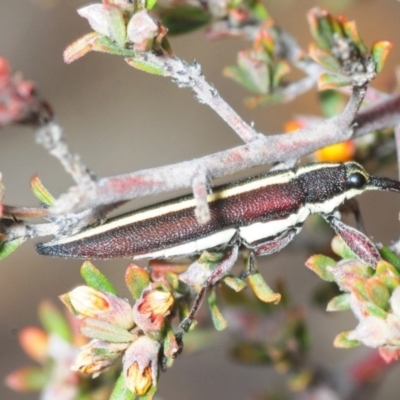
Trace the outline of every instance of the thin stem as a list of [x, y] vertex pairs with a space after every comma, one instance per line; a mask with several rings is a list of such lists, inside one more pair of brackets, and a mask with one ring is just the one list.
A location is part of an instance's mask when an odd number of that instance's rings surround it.
[[348, 139], [353, 136], [353, 123], [355, 116], [363, 97], [364, 90], [354, 90], [347, 107], [342, 115], [325, 120], [320, 123], [297, 131], [290, 134], [279, 134], [268, 136], [259, 135], [257, 140], [238, 147], [209, 155], [193, 160], [117, 176], [97, 179], [94, 191], [95, 195], [90, 197], [87, 192], [79, 192], [79, 188], [71, 188], [70, 192], [60, 197], [52, 209], [54, 213], [66, 212], [73, 209], [73, 205], [78, 204], [82, 207], [92, 207], [159, 193], [192, 186], [194, 178], [199, 170], [208, 172], [210, 179], [223, 176], [256, 166], [272, 163], [298, 159], [313, 152], [322, 147]]
[[136, 58], [144, 62], [150, 62], [154, 65], [157, 65], [165, 71], [167, 71], [167, 76], [170, 76], [179, 87], [187, 87], [191, 89], [195, 92], [199, 102], [206, 104], [212, 108], [234, 131], [244, 142], [249, 143], [258, 139], [259, 134], [236, 113], [224, 99], [222, 99], [217, 90], [210, 84], [206, 81], [202, 73], [200, 65], [196, 62], [191, 65], [176, 57], [159, 57], [153, 54], [145, 53], [138, 53]]
[[77, 184], [84, 190], [90, 190], [94, 181], [94, 176], [87, 166], [81, 162], [79, 155], [71, 151], [64, 139], [61, 128], [58, 124], [53, 121], [40, 125], [36, 132], [36, 141], [44, 147], [52, 155], [57, 158], [64, 168], [72, 177]]

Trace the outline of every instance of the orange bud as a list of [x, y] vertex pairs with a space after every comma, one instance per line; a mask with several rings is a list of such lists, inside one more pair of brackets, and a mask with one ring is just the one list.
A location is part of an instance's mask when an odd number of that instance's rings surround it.
[[356, 148], [354, 141], [350, 140], [347, 141], [328, 146], [319, 150], [315, 152], [315, 156], [318, 161], [323, 162], [343, 162], [347, 161], [352, 160], [355, 154]]
[[18, 336], [20, 344], [23, 349], [27, 355], [36, 361], [40, 362], [44, 362], [47, 357], [48, 353], [48, 346], [49, 338], [47, 333], [41, 329], [34, 327], [27, 327], [20, 331]]
[[295, 131], [299, 129], [304, 128], [305, 124], [305, 123], [299, 120], [289, 120], [291, 121], [287, 121], [284, 125], [284, 132], [288, 133], [291, 132]]
[[5, 379], [5, 384], [10, 388], [15, 391], [22, 392], [28, 392], [41, 390], [46, 384], [47, 378], [44, 373], [42, 369], [37, 367], [26, 367], [17, 370], [8, 375]]

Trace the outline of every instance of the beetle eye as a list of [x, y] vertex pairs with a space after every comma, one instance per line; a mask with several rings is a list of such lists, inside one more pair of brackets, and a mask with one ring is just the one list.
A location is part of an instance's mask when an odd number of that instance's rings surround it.
[[362, 174], [358, 172], [357, 172], [350, 174], [347, 178], [347, 187], [350, 189], [362, 189], [366, 186], [367, 182], [367, 178]]

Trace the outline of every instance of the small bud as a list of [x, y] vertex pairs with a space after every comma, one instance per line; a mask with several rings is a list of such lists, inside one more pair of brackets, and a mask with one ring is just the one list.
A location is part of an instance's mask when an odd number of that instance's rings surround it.
[[127, 26], [127, 39], [133, 43], [134, 43], [137, 50], [146, 50], [150, 41], [151, 42], [158, 36], [159, 32], [159, 27], [157, 23], [149, 14], [147, 10], [143, 10], [134, 14], [130, 20]]
[[137, 325], [146, 332], [153, 330], [160, 330], [163, 326], [165, 317], [169, 314], [174, 302], [174, 297], [170, 292], [166, 291], [149, 289], [151, 290], [144, 291], [141, 298], [135, 304], [133, 308], [133, 317]]
[[76, 313], [78, 318], [89, 318], [98, 319], [118, 326], [128, 330], [132, 328], [134, 324], [132, 316], [131, 307], [126, 301], [112, 294], [102, 292], [87, 286], [79, 286], [67, 294], [68, 300], [63, 295], [61, 298], [64, 303], [70, 302], [73, 312]]
[[92, 29], [97, 32], [105, 36], [109, 36], [109, 22], [107, 16], [107, 11], [104, 6], [105, 5], [99, 4], [91, 4], [78, 9], [77, 11], [80, 16], [87, 19]]
[[150, 313], [155, 316], [164, 316], [168, 315], [172, 306], [174, 302], [174, 299], [171, 293], [163, 291], [157, 290], [153, 290], [148, 292], [143, 296], [143, 300], [142, 304], [138, 307], [141, 313]]
[[108, 300], [105, 295], [101, 292], [87, 286], [79, 286], [68, 293], [71, 304], [78, 315], [78, 317], [85, 318], [94, 318], [98, 316], [101, 312], [105, 312], [110, 310], [111, 306]]
[[71, 368], [74, 371], [78, 371], [85, 374], [90, 374], [95, 378], [102, 372], [112, 365], [115, 360], [122, 355], [122, 354], [128, 346], [128, 343], [111, 343], [99, 340], [93, 340], [86, 345], [83, 346], [74, 364]]
[[24, 350], [30, 357], [36, 361], [40, 362], [44, 362], [48, 355], [48, 351], [49, 337], [47, 333], [41, 329], [34, 327], [27, 327], [22, 330], [19, 334], [19, 341], [21, 346]]
[[339, 143], [328, 146], [316, 151], [315, 156], [318, 161], [323, 162], [343, 162], [348, 161], [353, 159], [356, 151], [356, 146], [353, 140], [343, 142]]
[[356, 340], [360, 342], [369, 347], [375, 348], [383, 346], [387, 343], [388, 338], [390, 335], [387, 324], [383, 319], [374, 316], [370, 316], [361, 320], [356, 329], [349, 333], [348, 337], [352, 340]]
[[127, 374], [127, 378], [130, 383], [129, 389], [134, 393], [140, 396], [146, 394], [149, 389], [150, 389], [152, 382], [151, 374], [151, 370], [150, 366], [144, 368], [144, 369], [141, 373], [137, 362], [134, 362], [132, 366], [128, 369]]
[[147, 393], [151, 386], [155, 386], [157, 382], [158, 368], [158, 361], [160, 346], [160, 344], [146, 336], [141, 336], [129, 347], [125, 353], [123, 360], [123, 368], [126, 378], [126, 384], [129, 390], [135, 394], [140, 396]]

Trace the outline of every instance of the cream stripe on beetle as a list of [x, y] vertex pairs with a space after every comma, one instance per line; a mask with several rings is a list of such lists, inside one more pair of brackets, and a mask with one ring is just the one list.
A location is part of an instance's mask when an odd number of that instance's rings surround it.
[[[321, 164], [329, 168], [337, 167], [340, 164], [334, 163], [316, 163], [303, 166], [295, 171], [291, 170], [277, 171], [269, 175], [262, 175], [260, 179], [253, 179], [248, 182], [245, 180], [229, 186], [225, 189], [212, 193], [207, 196], [207, 202], [210, 203], [217, 200], [226, 198], [257, 189], [261, 187], [284, 183], [296, 178], [301, 175], [321, 168]], [[84, 231], [76, 235], [61, 239], [57, 242], [60, 244], [82, 239], [89, 236], [100, 234], [106, 231], [147, 219], [154, 218], [169, 213], [196, 206], [196, 199], [189, 199], [159, 207], [152, 208], [142, 212], [135, 212], [125, 215], [121, 218], [116, 219], [111, 222]]]
[[[135, 212], [127, 214], [108, 223], [84, 231], [75, 235], [58, 240], [57, 243], [61, 244], [66, 243], [102, 233], [107, 231], [137, 222], [157, 217], [184, 209], [192, 208], [196, 206], [196, 200], [192, 198], [168, 204], [164, 206], [156, 207], [140, 212]], [[290, 170], [283, 173], [276, 173], [271, 176], [265, 176], [258, 180], [251, 179], [248, 183], [245, 179], [236, 186], [229, 184], [227, 188], [207, 195], [207, 202], [209, 203], [244, 193], [266, 186], [277, 184], [285, 183], [296, 177], [295, 173]]]

